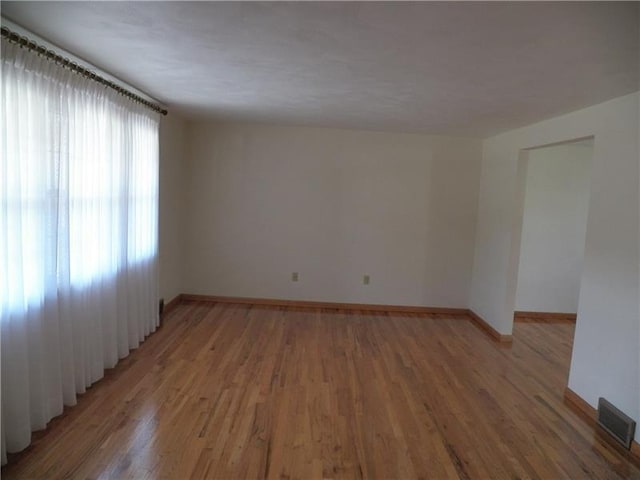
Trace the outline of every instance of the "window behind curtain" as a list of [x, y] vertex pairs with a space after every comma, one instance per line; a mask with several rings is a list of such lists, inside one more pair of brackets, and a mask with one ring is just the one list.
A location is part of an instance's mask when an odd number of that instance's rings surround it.
[[71, 286], [80, 287], [107, 276], [115, 276], [128, 264], [154, 257], [157, 253], [157, 190], [158, 124], [153, 115], [139, 107], [137, 113], [113, 102], [109, 96], [98, 97], [50, 77], [46, 72], [32, 72], [29, 64], [25, 62], [25, 74], [34, 77], [28, 81], [3, 81], [2, 179], [0, 183], [2, 200], [0, 251], [3, 255], [0, 297], [2, 309], [22, 309], [44, 297], [46, 289], [52, 287], [51, 278], [47, 283], [42, 274], [55, 274], [56, 281], [66, 275]]

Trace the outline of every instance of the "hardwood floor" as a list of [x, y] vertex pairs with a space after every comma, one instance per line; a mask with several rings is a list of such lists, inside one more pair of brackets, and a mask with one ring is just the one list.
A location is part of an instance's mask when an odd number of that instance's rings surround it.
[[302, 308], [200, 303], [181, 304], [166, 318], [162, 328], [79, 399], [79, 404], [54, 421], [25, 452], [10, 457], [10, 463], [2, 472], [3, 479], [26, 478], [405, 478], [465, 479], [536, 478], [640, 478], [640, 470], [599, 438], [585, 422], [562, 402], [571, 352], [574, 324], [566, 321], [551, 323], [524, 322], [515, 324], [513, 345], [498, 345], [467, 319], [440, 315], [365, 313]]

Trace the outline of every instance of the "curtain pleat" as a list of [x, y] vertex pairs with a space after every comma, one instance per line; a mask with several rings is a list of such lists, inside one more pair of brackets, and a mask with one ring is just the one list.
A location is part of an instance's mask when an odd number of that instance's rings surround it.
[[1, 350], [1, 442], [2, 464], [6, 463], [6, 452], [18, 452], [30, 444], [32, 431], [41, 429], [66, 406], [76, 405], [77, 397], [144, 340], [158, 325], [157, 237], [158, 199], [158, 115], [109, 89], [72, 72], [28, 50], [2, 40], [2, 134], [0, 138], [0, 320]]

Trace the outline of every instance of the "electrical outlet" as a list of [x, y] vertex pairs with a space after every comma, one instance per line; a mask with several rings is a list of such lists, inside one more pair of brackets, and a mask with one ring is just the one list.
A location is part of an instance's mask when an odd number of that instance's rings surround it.
[[364, 275], [363, 278], [363, 284], [365, 285], [369, 285], [370, 283], [370, 276], [368, 275]]
[[293, 272], [291, 276], [291, 280], [294, 282], [297, 282], [299, 280], [299, 276], [298, 272]]

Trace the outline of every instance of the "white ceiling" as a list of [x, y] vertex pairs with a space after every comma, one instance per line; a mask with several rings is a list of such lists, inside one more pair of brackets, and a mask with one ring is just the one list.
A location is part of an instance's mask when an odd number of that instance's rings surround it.
[[104, 69], [187, 115], [214, 118], [381, 130], [487, 136], [639, 90], [640, 2], [569, 3], [439, 3], [310, 2], [292, 3], [232, 2], [2, 2], [3, 16]]

